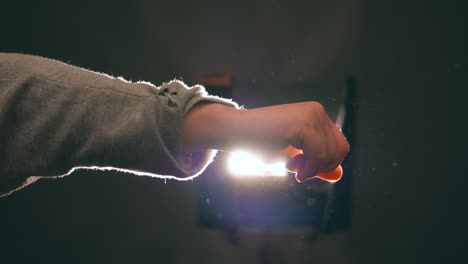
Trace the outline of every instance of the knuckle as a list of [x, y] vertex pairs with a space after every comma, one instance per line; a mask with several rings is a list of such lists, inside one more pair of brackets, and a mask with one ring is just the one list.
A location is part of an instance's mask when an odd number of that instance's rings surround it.
[[348, 154], [350, 150], [350, 144], [346, 141], [345, 140], [345, 145], [344, 150], [346, 156], [347, 152]]
[[322, 115], [328, 117], [328, 114], [325, 108], [322, 104], [318, 103], [317, 110]]
[[316, 127], [319, 126], [323, 125], [322, 122], [324, 114], [326, 115], [326, 112], [324, 108], [321, 103], [315, 101], [305, 102], [305, 106], [303, 109], [304, 113], [300, 115], [301, 123], [304, 129], [318, 128]]
[[339, 152], [341, 157], [343, 158], [349, 153], [350, 149], [350, 145], [347, 140], [343, 137], [343, 141], [340, 145], [339, 149], [338, 153]]
[[323, 105], [320, 102], [314, 101], [310, 102], [309, 101], [309, 106], [311, 109], [312, 110], [316, 112], [317, 113], [321, 114], [325, 113], [325, 109]]
[[321, 103], [317, 101], [311, 101], [309, 102], [311, 106], [319, 108], [323, 107]]

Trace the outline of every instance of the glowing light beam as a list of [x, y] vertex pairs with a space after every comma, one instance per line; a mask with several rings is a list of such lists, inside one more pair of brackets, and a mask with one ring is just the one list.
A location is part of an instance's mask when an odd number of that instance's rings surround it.
[[268, 163], [264, 162], [261, 158], [253, 154], [243, 151], [236, 151], [231, 153], [230, 157], [228, 158], [227, 167], [230, 173], [236, 176], [279, 176], [279, 177], [287, 175], [286, 165], [286, 161], [277, 161], [272, 163]]

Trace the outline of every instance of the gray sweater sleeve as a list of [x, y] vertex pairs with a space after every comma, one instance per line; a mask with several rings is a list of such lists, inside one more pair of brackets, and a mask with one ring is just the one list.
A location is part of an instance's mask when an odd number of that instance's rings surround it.
[[188, 87], [180, 81], [172, 81], [157, 87], [145, 82], [133, 83], [117, 78], [93, 72], [56, 61], [36, 56], [17, 54], [0, 54], [0, 196], [26, 185], [39, 177], [65, 176], [74, 167], [116, 168], [126, 170], [136, 174], [161, 177], [187, 178], [196, 176], [201, 173], [214, 156], [214, 151], [206, 151], [198, 153], [184, 153], [181, 144], [181, 126], [184, 115], [196, 104], [202, 101], [208, 101], [238, 107], [234, 102], [216, 97], [208, 96], [202, 86]]

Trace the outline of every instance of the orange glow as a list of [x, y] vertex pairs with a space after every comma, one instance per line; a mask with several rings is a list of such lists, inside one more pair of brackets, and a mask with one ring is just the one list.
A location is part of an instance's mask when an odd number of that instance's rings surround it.
[[303, 154], [303, 151], [300, 149], [298, 149], [290, 145], [288, 145], [284, 150], [283, 148], [282, 153], [290, 156], [291, 158], [296, 156], [300, 154]]
[[[319, 172], [315, 177], [319, 178], [326, 181], [333, 183], [338, 181], [342, 178], [343, 172], [341, 165], [340, 165], [332, 171], [330, 172]], [[282, 150], [282, 153], [289, 155], [292, 158], [298, 155], [303, 154], [303, 151], [294, 147], [290, 145], [287, 145], [289, 146]], [[289, 168], [290, 171], [297, 173], [300, 169], [300, 167], [295, 167], [297, 168]]]
[[343, 170], [340, 164], [337, 168], [336, 168], [331, 172], [324, 173], [322, 172], [318, 173], [318, 175], [316, 175], [316, 177], [326, 181], [334, 183], [340, 180], [343, 174]]

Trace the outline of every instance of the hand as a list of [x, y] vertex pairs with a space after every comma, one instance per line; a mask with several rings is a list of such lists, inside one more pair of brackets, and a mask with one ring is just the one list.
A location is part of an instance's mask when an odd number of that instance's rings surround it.
[[304, 152], [290, 160], [287, 167], [298, 169], [296, 179], [300, 182], [312, 178], [320, 172], [330, 172], [337, 168], [349, 151], [349, 145], [341, 132], [330, 119], [322, 105], [316, 102], [305, 102], [289, 104], [277, 105], [247, 110], [240, 110], [216, 104], [203, 104], [191, 110], [184, 120], [183, 129], [183, 137], [186, 147], [195, 149], [212, 148], [226, 150], [231, 150], [242, 147], [246, 147], [263, 150], [263, 152], [278, 153], [286, 147], [291, 146]]
[[287, 167], [297, 172], [296, 179], [301, 182], [323, 173], [329, 173], [333, 172], [336, 180], [341, 177], [341, 171], [334, 171], [337, 169], [344, 158], [349, 151], [349, 145], [344, 136], [329, 117], [322, 105], [316, 102], [304, 102], [266, 107], [249, 110], [245, 112], [244, 122], [247, 122], [245, 129], [251, 132], [251, 138], [255, 140], [257, 144], [264, 144], [265, 149], [274, 147], [296, 149], [297, 155], [293, 154], [294, 157], [288, 162]]

